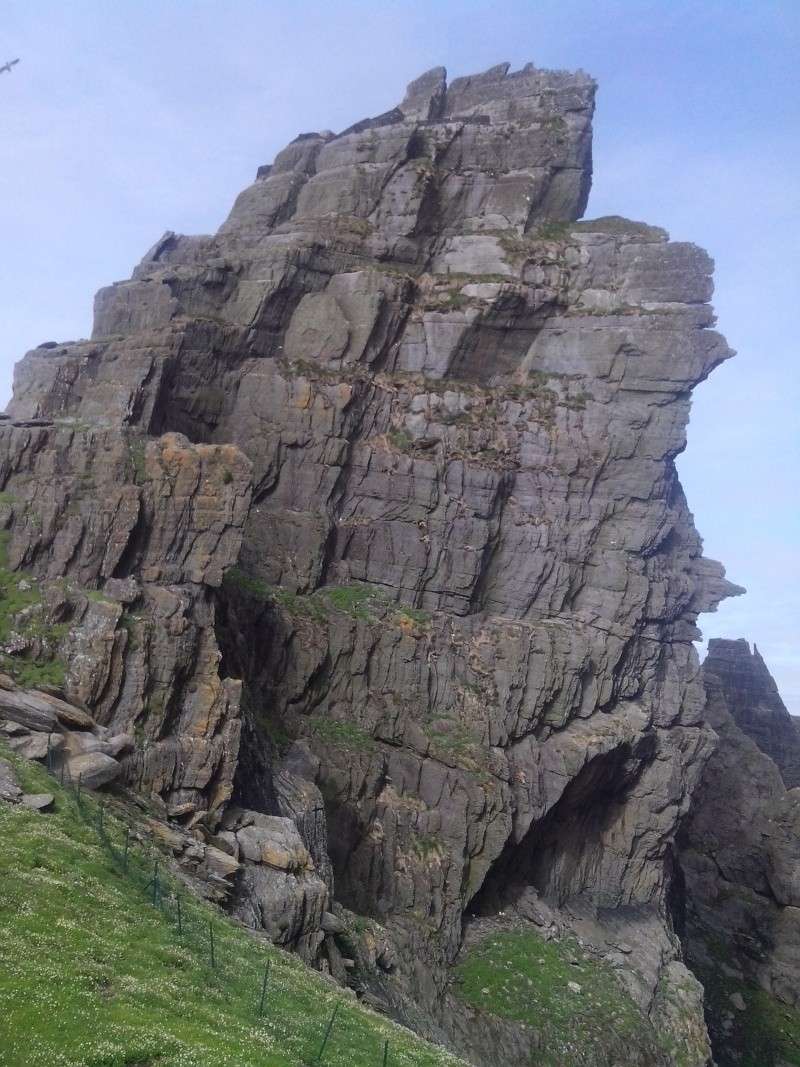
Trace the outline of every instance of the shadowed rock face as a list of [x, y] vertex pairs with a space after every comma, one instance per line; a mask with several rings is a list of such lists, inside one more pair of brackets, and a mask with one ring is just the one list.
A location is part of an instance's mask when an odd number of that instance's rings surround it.
[[715, 640], [709, 641], [708, 656], [703, 666], [704, 674], [714, 676], [715, 685], [721, 688], [723, 700], [734, 722], [778, 768], [787, 790], [800, 785], [800, 733], [795, 720], [789, 714], [780, 696], [775, 682], [755, 645], [751, 654], [747, 641]]
[[[708, 694], [706, 717], [720, 737], [693, 796], [690, 813], [679, 835], [679, 860], [683, 878], [683, 927], [681, 938], [692, 967], [707, 986], [708, 1019], [717, 1059], [722, 1066], [741, 1062], [746, 1051], [766, 1067], [779, 1066], [800, 1054], [800, 811], [800, 790], [786, 787], [776, 759], [789, 753], [785, 710], [772, 677], [755, 648], [752, 654], [746, 641], [711, 640], [702, 671]], [[790, 1050], [781, 1048], [780, 1033], [789, 1034]], [[781, 1017], [794, 1009], [794, 1022]]]
[[[684, 445], [691, 390], [732, 353], [713, 329], [711, 259], [694, 245], [670, 242], [663, 230], [615, 217], [580, 223], [590, 188], [594, 83], [586, 75], [502, 67], [448, 84], [441, 68], [417, 78], [398, 108], [343, 132], [303, 134], [262, 168], [215, 237], [163, 236], [127, 281], [98, 293], [93, 340], [34, 350], [19, 364], [0, 453], [11, 564], [48, 581], [67, 575], [108, 594], [65, 637], [68, 694], [89, 704], [100, 722], [137, 734], [137, 751], [126, 760], [129, 781], [159, 793], [175, 818], [216, 829], [230, 796], [249, 809], [295, 819], [314, 864], [340, 904], [378, 921], [382, 933], [356, 983], [403, 1018], [490, 1064], [499, 1040], [510, 1057], [530, 1055], [536, 1039], [507, 1024], [464, 1018], [446, 988], [468, 908], [485, 917], [531, 891], [581, 922], [627, 914], [649, 948], [627, 966], [636, 999], [658, 1027], [677, 1032], [656, 993], [666, 968], [681, 968], [666, 909], [672, 840], [711, 746], [694, 646], [696, 616], [737, 590], [702, 552], [673, 464]], [[321, 953], [341, 977], [341, 943], [329, 928]], [[702, 1040], [684, 1062], [706, 1061]]]

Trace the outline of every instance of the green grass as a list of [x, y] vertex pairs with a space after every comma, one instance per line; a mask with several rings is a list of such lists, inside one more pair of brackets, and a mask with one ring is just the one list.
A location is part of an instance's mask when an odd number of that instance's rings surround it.
[[313, 594], [314, 598], [328, 604], [333, 610], [347, 614], [352, 617], [365, 619], [371, 617], [371, 608], [379, 606], [385, 603], [385, 597], [380, 590], [365, 583], [340, 586], [324, 586]]
[[516, 382], [505, 385], [502, 390], [504, 395], [511, 399], [522, 401], [529, 399], [545, 397], [554, 400], [556, 396], [555, 392], [549, 387], [550, 380], [560, 377], [559, 375], [535, 370], [527, 371], [525, 383]]
[[419, 627], [426, 627], [431, 622], [432, 616], [430, 612], [420, 609], [405, 606], [396, 610], [395, 618], [398, 623], [411, 623]]
[[559, 220], [546, 220], [540, 224], [536, 231], [535, 236], [537, 240], [558, 241], [562, 241], [568, 239], [572, 223]]
[[18, 684], [24, 687], [33, 688], [45, 686], [60, 688], [65, 684], [65, 664], [59, 659], [40, 661], [16, 657], [5, 656], [0, 659], [0, 664], [7, 673], [11, 674]]
[[414, 446], [414, 441], [410, 434], [405, 429], [397, 428], [393, 428], [387, 434], [387, 438], [392, 446], [400, 451], [406, 452], [412, 450]]
[[416, 831], [412, 831], [410, 840], [412, 850], [418, 858], [424, 862], [433, 862], [445, 856], [445, 850], [440, 840], [432, 835]]
[[272, 599], [273, 591], [271, 587], [261, 579], [247, 574], [239, 566], [233, 566], [226, 571], [223, 578], [223, 587], [230, 591], [235, 592], [254, 600], [266, 602]]
[[0, 531], [0, 644], [6, 643], [13, 632], [35, 643], [41, 648], [50, 649], [35, 659], [27, 654], [0, 654], [0, 669], [10, 674], [22, 685], [33, 686], [46, 684], [60, 686], [64, 683], [65, 665], [55, 654], [54, 647], [67, 631], [66, 625], [49, 623], [46, 619], [46, 610], [39, 585], [30, 575], [23, 571], [12, 571], [7, 568], [9, 531]]
[[84, 596], [92, 602], [101, 603], [114, 603], [114, 600], [101, 590], [95, 589], [83, 589], [82, 591]]
[[[0, 1062], [14, 1067], [296, 1067], [315, 1055], [334, 1007], [340, 1008], [322, 1063], [328, 1067], [372, 1067], [381, 1063], [384, 1040], [390, 1040], [390, 1064], [405, 1067], [433, 1067], [461, 1062], [368, 1010], [292, 956], [262, 943], [210, 906], [187, 896], [182, 897], [183, 935], [178, 934], [176, 904], [168, 892], [161, 908], [154, 907], [144, 885], [153, 860], [137, 844], [126, 873], [120, 860], [124, 822], [106, 813], [106, 836], [117, 851], [112, 851], [97, 828], [98, 798], [84, 794], [81, 804], [41, 769], [13, 758], [27, 790], [56, 793], [55, 812], [41, 815], [18, 806], [0, 805]], [[266, 960], [270, 959], [271, 974], [264, 1017], [258, 1017], [258, 1005]], [[213, 921], [216, 967], [210, 965], [208, 922]]]
[[[710, 954], [717, 964], [713, 967], [695, 966], [695, 971], [705, 990], [706, 1015], [714, 1046], [715, 1060], [723, 1067], [772, 1067], [779, 1063], [800, 1067], [800, 1010], [781, 1003], [758, 985], [727, 976], [719, 964], [735, 963], [735, 957], [730, 948], [710, 937], [706, 942]], [[739, 992], [747, 1009], [741, 1013], [734, 1008], [730, 996]], [[733, 1029], [725, 1030], [721, 1024], [726, 1017], [732, 1018]]]
[[583, 232], [602, 233], [615, 236], [623, 236], [640, 237], [647, 240], [665, 240], [669, 238], [665, 229], [619, 216], [604, 216], [593, 220], [583, 220], [570, 224], [572, 231]]
[[147, 480], [146, 469], [146, 444], [143, 438], [131, 438], [129, 441], [129, 456], [133, 475], [133, 479], [136, 484], [141, 485]]
[[489, 776], [488, 755], [487, 749], [465, 724], [448, 715], [443, 714], [433, 721], [423, 721], [419, 724], [430, 742], [430, 755], [446, 764], [458, 766], [474, 774], [482, 781], [487, 781]]
[[226, 572], [222, 585], [228, 590], [256, 601], [280, 605], [291, 615], [304, 615], [318, 622], [324, 622], [332, 612], [340, 612], [355, 618], [367, 619], [372, 617], [371, 609], [386, 604], [386, 598], [380, 589], [365, 582], [339, 586], [323, 586], [310, 594], [298, 594], [282, 588], [271, 586], [259, 578], [248, 575], [238, 567], [233, 567]]
[[344, 748], [361, 751], [369, 751], [375, 747], [375, 742], [372, 736], [360, 727], [353, 723], [336, 720], [326, 716], [319, 715], [313, 717], [310, 721], [311, 728], [314, 734], [328, 743]]
[[[542, 1034], [543, 1046], [536, 1064], [546, 1067], [605, 1062], [592, 1057], [593, 1048], [599, 1047], [619, 1056], [618, 1060], [609, 1057], [608, 1062], [625, 1062], [625, 1048], [653, 1048], [653, 1063], [660, 1063], [657, 1041], [651, 1025], [620, 986], [609, 967], [583, 954], [576, 942], [566, 940], [546, 942], [533, 933], [508, 931], [495, 934], [474, 948], [457, 967], [457, 996], [486, 1012], [527, 1024]], [[568, 982], [576, 982], [581, 988], [580, 994], [569, 990]]]
[[561, 134], [565, 134], [568, 130], [568, 125], [565, 119], [559, 115], [547, 117], [542, 123], [542, 127], [548, 131]]

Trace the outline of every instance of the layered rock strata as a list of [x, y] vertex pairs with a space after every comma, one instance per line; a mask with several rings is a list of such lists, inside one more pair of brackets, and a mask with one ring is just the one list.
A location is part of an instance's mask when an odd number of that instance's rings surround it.
[[718, 701], [722, 701], [735, 724], [777, 767], [786, 789], [800, 787], [800, 733], [797, 720], [790, 715], [779, 693], [778, 688], [755, 643], [751, 652], [748, 642], [744, 639], [732, 640], [712, 639], [709, 644], [707, 657], [703, 664], [703, 674], [711, 679], [710, 687]]
[[[439, 68], [413, 82], [399, 107], [342, 133], [303, 133], [258, 174], [214, 237], [163, 236], [127, 281], [97, 294], [93, 340], [38, 348], [20, 363], [1, 447], [8, 562], [50, 588], [63, 579], [102, 595], [82, 600], [57, 650], [69, 663], [64, 688], [110, 729], [130, 732], [138, 743], [124, 764], [128, 782], [162, 797], [171, 816], [190, 827], [243, 834], [226, 809], [232, 799], [247, 811], [294, 821], [317, 880], [337, 901], [333, 911], [316, 885], [310, 908], [324, 941], [302, 932], [304, 950], [409, 1022], [489, 1063], [502, 1036], [511, 1057], [533, 1054], [537, 1041], [508, 1022], [462, 1016], [448, 986], [468, 913], [481, 920], [534, 897], [613, 944], [626, 928], [644, 948], [621, 969], [642, 1010], [674, 1042], [682, 1032], [660, 991], [671, 973], [690, 988], [668, 915], [673, 838], [714, 739], [702, 720], [703, 693], [694, 646], [696, 616], [737, 590], [703, 553], [674, 468], [684, 444], [691, 390], [732, 353], [713, 329], [711, 259], [656, 228], [614, 217], [580, 222], [590, 188], [594, 82], [585, 75], [501, 67], [449, 83]], [[241, 913], [270, 928], [270, 888], [249, 874]], [[366, 919], [368, 935], [342, 931], [353, 913]], [[708, 1051], [699, 1039], [684, 1062], [702, 1064]], [[697, 990], [686, 1013], [698, 1022]]]
[[690, 962], [706, 986], [709, 1025], [716, 1059], [722, 1067], [747, 1061], [773, 1067], [800, 1059], [800, 787], [788, 788], [782, 776], [790, 764], [792, 724], [767, 668], [754, 645], [752, 654], [746, 641], [712, 640], [702, 669], [708, 696], [706, 716], [720, 740], [702, 775], [680, 836], [682, 939]]

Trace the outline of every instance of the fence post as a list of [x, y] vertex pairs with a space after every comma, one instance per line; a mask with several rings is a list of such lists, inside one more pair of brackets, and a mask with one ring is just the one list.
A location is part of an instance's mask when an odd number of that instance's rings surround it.
[[153, 883], [153, 901], [152, 899], [153, 906], [157, 906], [158, 902], [158, 859], [156, 858], [154, 866], [154, 872], [152, 881]]
[[126, 825], [125, 841], [123, 859], [123, 869], [127, 874], [128, 868], [128, 857], [130, 837], [130, 827]]
[[338, 1002], [335, 1006], [332, 1014], [325, 1031], [320, 1048], [312, 1064], [318, 1064], [322, 1062], [322, 1058], [339, 1009], [339, 1005]]
[[263, 1015], [264, 1004], [267, 991], [268, 981], [270, 971], [271, 961], [272, 960], [268, 959], [265, 969], [259, 1007], [259, 1016]]
[[382, 1067], [387, 1067], [388, 1063], [389, 1042], [387, 1038], [384, 1045], [383, 1059], [383, 1063]]

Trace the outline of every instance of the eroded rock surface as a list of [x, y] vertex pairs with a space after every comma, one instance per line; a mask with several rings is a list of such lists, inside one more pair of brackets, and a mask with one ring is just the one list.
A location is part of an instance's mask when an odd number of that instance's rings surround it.
[[786, 737], [787, 714], [763, 659], [744, 641], [712, 640], [702, 669], [708, 694], [707, 717], [720, 740], [704, 771], [693, 798], [689, 816], [679, 836], [679, 859], [683, 880], [681, 897], [684, 914], [682, 938], [690, 964], [707, 986], [709, 1023], [717, 1061], [726, 1067], [756, 1056], [763, 1067], [777, 1067], [800, 1056], [800, 788], [787, 788], [776, 759], [789, 753], [775, 747], [775, 738]]
[[800, 786], [800, 732], [797, 727], [797, 720], [788, 713], [777, 687], [755, 643], [751, 653], [748, 641], [713, 639], [709, 643], [708, 655], [703, 665], [704, 674], [713, 676], [713, 688], [725, 705], [736, 726], [777, 766], [786, 788], [790, 789]]
[[[413, 82], [399, 107], [340, 133], [304, 133], [262, 169], [215, 236], [163, 235], [128, 280], [98, 293], [93, 340], [35, 349], [20, 363], [0, 448], [9, 569], [31, 574], [69, 625], [55, 645], [68, 664], [64, 690], [110, 731], [135, 738], [123, 762], [127, 784], [161, 797], [174, 818], [262, 858], [243, 875], [247, 914], [407, 1022], [488, 1064], [538, 1046], [510, 1022], [465, 1009], [450, 991], [450, 967], [460, 955], [465, 912], [486, 918], [533, 894], [566, 925], [582, 922], [595, 931], [651, 931], [622, 969], [642, 1013], [698, 1067], [708, 1059], [697, 991], [688, 975], [679, 997], [663, 993], [681, 966], [667, 907], [673, 837], [712, 747], [693, 642], [697, 615], [737, 590], [703, 553], [676, 474], [693, 388], [732, 353], [714, 327], [710, 257], [656, 228], [616, 217], [580, 222], [590, 188], [594, 83], [587, 75], [501, 67], [449, 83], [439, 68]], [[274, 850], [304, 860], [270, 864], [260, 832], [295, 843]], [[231, 800], [259, 816], [248, 826], [225, 823]], [[7, 655], [46, 654], [35, 645]]]

